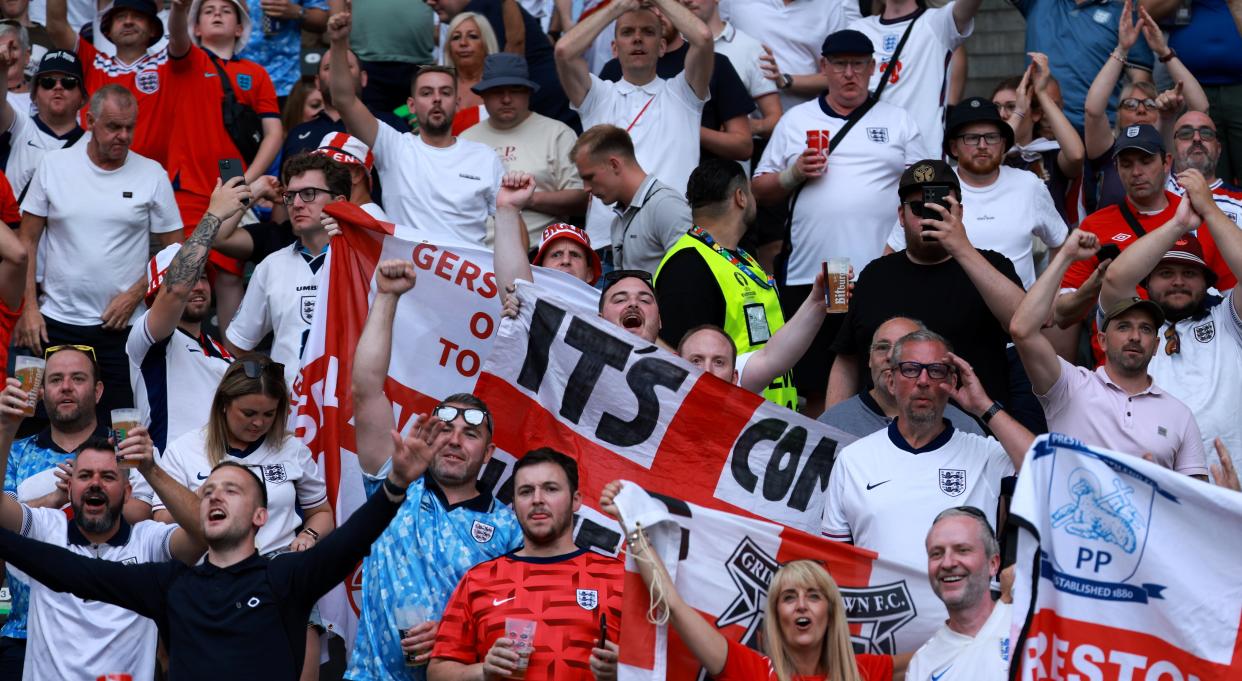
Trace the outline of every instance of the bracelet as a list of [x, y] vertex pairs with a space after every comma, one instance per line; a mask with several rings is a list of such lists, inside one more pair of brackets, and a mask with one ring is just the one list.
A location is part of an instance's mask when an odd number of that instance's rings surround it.
[[1127, 66], [1128, 64], [1127, 60], [1122, 56], [1118, 55], [1116, 51], [1112, 51], [1109, 56], [1110, 59], [1114, 59], [1121, 63], [1123, 66]]
[[1011, 114], [1019, 118], [1025, 118], [1025, 113], [1021, 111], [1015, 110]]
[[383, 487], [387, 493], [394, 497], [405, 497], [407, 490], [404, 488], [399, 486], [386, 477], [383, 482]]
[[786, 190], [792, 190], [802, 184], [806, 179], [801, 177], [797, 170], [796, 165], [792, 165], [779, 173], [778, 180], [781, 187]]
[[1161, 63], [1167, 63], [1173, 59], [1179, 57], [1174, 49], [1170, 47], [1168, 53], [1163, 57], [1159, 57], [1158, 60]]
[[301, 532], [310, 535], [316, 542], [320, 540], [321, 535], [317, 531], [310, 527], [304, 527]]

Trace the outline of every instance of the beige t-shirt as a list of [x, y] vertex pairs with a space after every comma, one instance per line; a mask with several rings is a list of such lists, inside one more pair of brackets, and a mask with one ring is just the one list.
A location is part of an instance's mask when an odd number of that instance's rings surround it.
[[[495, 150], [506, 171], [518, 171], [533, 174], [536, 184], [536, 191], [556, 191], [573, 188], [581, 189], [583, 185], [575, 165], [570, 158], [570, 151], [576, 140], [576, 134], [564, 123], [532, 112], [524, 122], [509, 130], [496, 130], [488, 119], [472, 126], [461, 134], [462, 138], [483, 144]], [[531, 247], [537, 247], [545, 227], [554, 222], [567, 220], [570, 216], [553, 216], [527, 209], [522, 212], [530, 237]], [[494, 238], [494, 228], [489, 221], [486, 243], [492, 245]]]

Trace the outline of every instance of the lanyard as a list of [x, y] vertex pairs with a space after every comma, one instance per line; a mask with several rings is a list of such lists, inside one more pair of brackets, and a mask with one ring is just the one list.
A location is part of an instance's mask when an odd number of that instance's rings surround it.
[[696, 225], [689, 230], [689, 234], [700, 240], [744, 273], [752, 280], [761, 287], [770, 289], [775, 287], [775, 280], [771, 275], [767, 275], [765, 280], [758, 275], [763, 272], [759, 264], [739, 246], [737, 250], [738, 257], [732, 254], [717, 243], [707, 231]]

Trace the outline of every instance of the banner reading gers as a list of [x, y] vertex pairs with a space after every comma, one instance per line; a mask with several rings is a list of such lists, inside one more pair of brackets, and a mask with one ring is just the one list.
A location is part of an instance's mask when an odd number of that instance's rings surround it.
[[1085, 681], [1221, 681], [1242, 679], [1242, 544], [1238, 540], [1242, 519], [1242, 494], [1206, 484], [1132, 456], [1092, 448], [1057, 433], [1038, 439], [1025, 459], [1010, 513], [1020, 527], [1014, 594], [1013, 639], [1025, 630], [1017, 648], [1020, 662], [1012, 667], [1013, 679], [1081, 679]]

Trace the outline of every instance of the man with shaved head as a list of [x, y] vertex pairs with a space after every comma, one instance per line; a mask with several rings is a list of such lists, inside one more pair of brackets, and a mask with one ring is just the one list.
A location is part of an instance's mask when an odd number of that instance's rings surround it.
[[1236, 223], [1242, 226], [1242, 189], [1228, 184], [1216, 176], [1217, 163], [1221, 153], [1221, 144], [1215, 123], [1208, 114], [1196, 111], [1188, 111], [1177, 119], [1173, 128], [1173, 171], [1167, 179], [1166, 188], [1179, 196], [1185, 196], [1185, 190], [1177, 180], [1177, 174], [1189, 169], [1198, 170], [1207, 181], [1216, 201], [1221, 208]]

